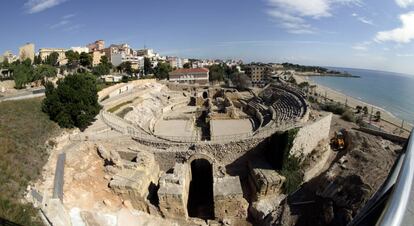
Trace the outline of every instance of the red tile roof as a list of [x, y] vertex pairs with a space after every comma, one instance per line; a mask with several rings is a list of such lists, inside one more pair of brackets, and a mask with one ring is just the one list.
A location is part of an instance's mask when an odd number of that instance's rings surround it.
[[189, 68], [191, 69], [181, 68], [183, 69], [178, 69], [171, 72], [172, 73], [181, 73], [185, 74], [194, 73], [204, 73], [209, 72], [209, 69], [205, 68]]

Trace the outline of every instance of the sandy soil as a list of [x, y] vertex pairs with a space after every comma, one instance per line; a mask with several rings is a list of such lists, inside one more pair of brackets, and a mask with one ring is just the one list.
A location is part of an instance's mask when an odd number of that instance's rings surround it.
[[[315, 92], [323, 95], [327, 94], [327, 98], [332, 99], [338, 102], [343, 103], [347, 101], [347, 105], [354, 108], [359, 105], [360, 106], [368, 106], [369, 111], [371, 111], [371, 105], [374, 109], [373, 112], [380, 111], [381, 113], [381, 117], [386, 120], [400, 126], [403, 120], [397, 118], [389, 112], [383, 109], [378, 107], [349, 96], [322, 85], [321, 85], [309, 80], [307, 77], [299, 76], [293, 76], [299, 84], [300, 83], [306, 81], [312, 85], [317, 85]], [[373, 124], [384, 129], [385, 130], [394, 133], [400, 133], [396, 129], [396, 127], [385, 122], [373, 122]], [[414, 127], [406, 122], [404, 125], [404, 129], [410, 130]], [[407, 136], [410, 134], [404, 131], [403, 136]]]
[[[293, 194], [289, 195], [282, 205], [268, 217], [268, 223], [279, 223], [282, 225], [294, 225], [298, 226], [305, 225], [345, 225], [357, 214], [359, 210], [381, 185], [385, 180], [398, 155], [402, 147], [391, 142], [368, 134], [349, 130], [350, 143], [347, 149], [339, 152], [334, 152], [334, 157], [326, 171], [303, 185], [298, 191]], [[342, 120], [335, 116], [332, 123], [331, 132], [335, 131], [338, 128], [345, 128], [350, 129], [354, 124]]]
[[119, 209], [122, 205], [122, 200], [108, 188], [108, 184], [110, 177], [104, 171], [104, 162], [98, 155], [95, 146], [91, 144], [85, 146], [80, 149], [67, 153], [67, 157], [65, 167], [65, 172], [64, 197], [63, 201], [66, 207], [71, 208], [77, 207], [83, 210], [92, 210], [105, 212], [106, 211], [114, 211]]

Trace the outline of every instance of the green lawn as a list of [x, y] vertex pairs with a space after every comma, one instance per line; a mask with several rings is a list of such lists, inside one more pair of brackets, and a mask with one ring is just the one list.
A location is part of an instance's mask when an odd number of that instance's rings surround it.
[[41, 104], [42, 98], [37, 98], [26, 100], [0, 102], [0, 192], [0, 217], [24, 225], [42, 225], [41, 221], [38, 215], [38, 211], [29, 205], [24, 205], [19, 202], [22, 198], [25, 190], [29, 182], [38, 178], [42, 168], [46, 162], [48, 157], [46, 150], [45, 143], [50, 137], [58, 134], [60, 130], [57, 124], [51, 121], [46, 114], [41, 111]]

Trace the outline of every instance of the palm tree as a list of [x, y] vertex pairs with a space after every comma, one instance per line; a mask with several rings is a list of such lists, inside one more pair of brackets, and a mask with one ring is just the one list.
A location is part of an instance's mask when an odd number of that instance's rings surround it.
[[380, 121], [381, 117], [381, 112], [379, 111], [377, 111], [375, 115], [376, 119], [375, 119], [378, 123]]

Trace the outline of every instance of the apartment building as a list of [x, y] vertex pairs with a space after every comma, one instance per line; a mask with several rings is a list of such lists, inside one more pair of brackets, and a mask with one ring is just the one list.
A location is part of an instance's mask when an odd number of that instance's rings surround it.
[[111, 55], [111, 62], [115, 67], [119, 65], [124, 62], [131, 62], [131, 65], [133, 69], [137, 70], [144, 67], [144, 57], [142, 56], [135, 56], [132, 54], [128, 54], [124, 52], [119, 52]]
[[253, 84], [264, 84], [266, 83], [268, 78], [273, 70], [271, 66], [263, 64], [264, 65], [259, 64], [261, 65], [251, 64], [253, 65], [247, 65], [245, 68], [245, 72], [247, 76], [249, 76], [252, 81]]
[[87, 45], [88, 51], [89, 52], [100, 51], [104, 49], [105, 48], [105, 44], [104, 40], [98, 40], [94, 42]]
[[101, 57], [106, 55], [104, 51], [95, 51], [93, 52], [92, 53], [92, 66], [94, 67], [98, 65], [100, 63]]

